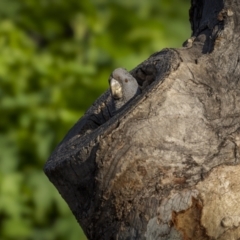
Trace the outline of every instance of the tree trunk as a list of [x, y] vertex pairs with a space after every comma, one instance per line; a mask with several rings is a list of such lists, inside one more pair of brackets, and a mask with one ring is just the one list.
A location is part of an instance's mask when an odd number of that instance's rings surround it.
[[89, 239], [158, 239], [162, 240], [199, 239], [216, 239], [227, 240], [240, 238], [240, 186], [238, 178], [240, 171], [240, 68], [239, 60], [240, 30], [240, 3], [236, 0], [192, 0], [190, 15], [192, 30], [192, 37], [186, 41], [182, 49], [166, 49], [155, 54], [131, 71], [143, 91], [125, 105], [114, 115], [112, 111], [112, 98], [109, 91], [102, 95], [68, 133], [47, 161], [44, 171], [66, 201]]

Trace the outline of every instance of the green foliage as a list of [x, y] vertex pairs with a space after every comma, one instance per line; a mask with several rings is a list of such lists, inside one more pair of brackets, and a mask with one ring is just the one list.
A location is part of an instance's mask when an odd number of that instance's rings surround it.
[[71, 127], [98, 96], [106, 90], [110, 73], [115, 67], [124, 67], [130, 70], [154, 52], [166, 47], [180, 47], [182, 42], [190, 35], [188, 16], [189, 1], [174, 0], [150, 1], [138, 0], [92, 0], [88, 1], [70, 0], [66, 1], [60, 0], [0, 0], [0, 110], [1, 114], [0, 125], [0, 239], [9, 240], [13, 239], [54, 240], [68, 239], [73, 240], [85, 238], [75, 219], [55, 188], [51, 184], [41, 170], [51, 152]]

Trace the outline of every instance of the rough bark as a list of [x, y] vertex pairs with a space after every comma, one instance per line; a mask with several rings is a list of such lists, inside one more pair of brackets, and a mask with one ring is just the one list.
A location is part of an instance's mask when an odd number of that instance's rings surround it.
[[173, 240], [192, 239], [240, 239], [240, 188], [238, 173], [240, 173], [240, 76], [239, 52], [240, 38], [240, 3], [236, 0], [192, 0], [190, 19], [192, 27], [192, 37], [186, 41], [182, 49], [166, 49], [155, 54], [130, 72], [136, 78], [143, 91], [115, 115], [111, 112], [111, 97], [109, 91], [102, 95], [68, 133], [47, 161], [44, 171], [66, 201], [89, 239], [148, 239]]

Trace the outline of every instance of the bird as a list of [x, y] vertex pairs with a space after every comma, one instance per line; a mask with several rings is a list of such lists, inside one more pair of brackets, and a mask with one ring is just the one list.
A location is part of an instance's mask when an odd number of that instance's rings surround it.
[[109, 78], [110, 91], [112, 98], [114, 110], [114, 114], [115, 113], [129, 102], [132, 98], [141, 93], [141, 91], [137, 81], [126, 69], [122, 68], [116, 68], [111, 74]]

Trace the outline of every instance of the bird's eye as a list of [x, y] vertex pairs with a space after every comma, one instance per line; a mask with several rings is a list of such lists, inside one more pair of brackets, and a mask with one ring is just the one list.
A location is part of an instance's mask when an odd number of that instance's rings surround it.
[[125, 79], [126, 84], [128, 81], [128, 79]]

